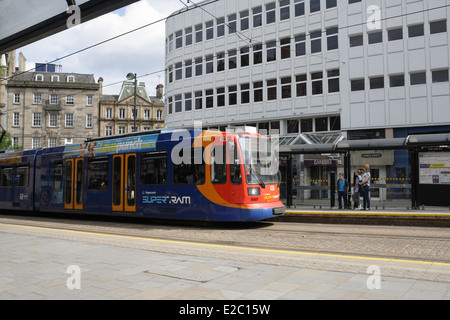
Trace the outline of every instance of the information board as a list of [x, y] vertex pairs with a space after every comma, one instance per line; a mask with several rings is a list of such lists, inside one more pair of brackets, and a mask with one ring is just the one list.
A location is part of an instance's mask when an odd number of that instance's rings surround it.
[[419, 154], [419, 183], [422, 184], [447, 185], [450, 185], [450, 152], [424, 152]]

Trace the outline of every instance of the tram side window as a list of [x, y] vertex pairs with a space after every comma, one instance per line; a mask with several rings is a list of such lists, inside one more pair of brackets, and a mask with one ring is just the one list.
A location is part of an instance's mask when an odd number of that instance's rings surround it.
[[8, 187], [12, 186], [13, 168], [11, 167], [1, 167], [0, 170], [0, 187]]
[[88, 175], [87, 179], [88, 183], [88, 191], [107, 191], [109, 187], [108, 183], [109, 181], [109, 163], [108, 159], [90, 159], [88, 165]]
[[167, 156], [165, 157], [151, 157], [153, 158], [145, 157], [141, 158], [140, 175], [140, 181], [141, 185], [165, 185], [167, 182]]
[[227, 173], [226, 152], [226, 146], [217, 146], [211, 149], [211, 182], [214, 184], [225, 184], [227, 181]]
[[62, 161], [55, 161], [54, 166], [54, 171], [53, 178], [54, 176], [53, 182], [53, 186], [54, 192], [60, 192], [62, 191], [63, 171], [63, 165]]
[[[205, 182], [205, 163], [203, 157], [204, 148], [191, 148], [191, 154], [190, 161], [185, 161], [188, 163], [174, 164], [173, 167], [173, 178], [174, 184], [179, 185], [203, 185]], [[180, 150], [180, 157], [183, 157], [184, 150]]]
[[18, 166], [16, 169], [16, 186], [25, 187], [27, 187], [29, 184], [29, 166]]

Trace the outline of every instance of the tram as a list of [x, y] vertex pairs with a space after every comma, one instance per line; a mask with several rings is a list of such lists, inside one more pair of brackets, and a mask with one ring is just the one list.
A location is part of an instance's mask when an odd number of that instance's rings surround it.
[[154, 131], [92, 139], [80, 144], [0, 154], [0, 210], [19, 210], [24, 211], [137, 216], [164, 219], [211, 221], [259, 221], [283, 215], [286, 209], [280, 200], [278, 165], [271, 140], [256, 133], [244, 132], [236, 133], [204, 130], [180, 130], [164, 131]]

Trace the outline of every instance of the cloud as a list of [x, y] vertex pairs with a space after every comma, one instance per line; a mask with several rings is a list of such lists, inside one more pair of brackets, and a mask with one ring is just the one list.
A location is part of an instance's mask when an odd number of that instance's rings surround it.
[[[141, 78], [138, 80], [147, 84], [149, 95], [154, 95], [157, 83], [164, 83], [165, 35], [165, 20], [149, 26], [146, 25], [165, 18], [183, 6], [179, 0], [166, 0], [162, 1], [148, 0], [143, 0], [115, 12], [110, 13], [17, 50], [22, 52], [27, 60], [27, 69], [33, 69], [36, 63], [50, 62], [56, 60], [55, 64], [62, 65], [62, 72], [68, 72], [94, 74], [97, 81], [101, 76], [104, 80], [104, 94], [118, 94], [122, 84], [110, 86], [108, 84], [124, 81], [127, 73], [132, 72], [142, 76], [146, 74], [160, 72], [151, 76]], [[135, 29], [145, 26], [141, 29], [58, 61], [58, 59]]]

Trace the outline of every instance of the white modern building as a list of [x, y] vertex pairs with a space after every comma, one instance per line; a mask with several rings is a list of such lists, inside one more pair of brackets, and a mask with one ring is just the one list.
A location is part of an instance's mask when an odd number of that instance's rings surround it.
[[[255, 125], [262, 129], [278, 129], [288, 143], [322, 143], [344, 138], [355, 139], [406, 137], [409, 133], [450, 131], [450, 92], [449, 71], [450, 61], [449, 32], [450, 0], [262, 0], [209, 0], [192, 4], [168, 18], [166, 24], [166, 127], [187, 128], [194, 126], [194, 121], [202, 121], [203, 127], [225, 128], [231, 125]], [[408, 176], [407, 159], [389, 152], [377, 156], [369, 155], [353, 162], [368, 161], [375, 167], [374, 172], [381, 179], [390, 176]]]

